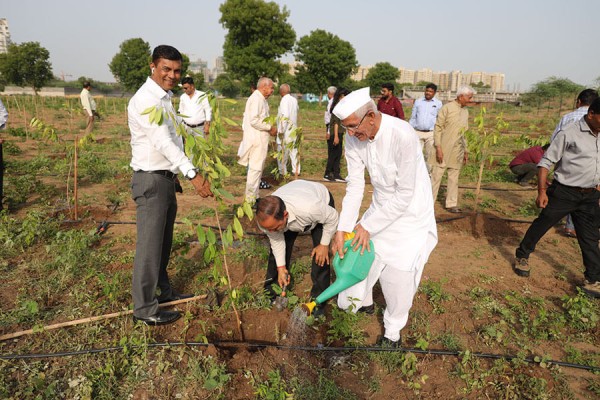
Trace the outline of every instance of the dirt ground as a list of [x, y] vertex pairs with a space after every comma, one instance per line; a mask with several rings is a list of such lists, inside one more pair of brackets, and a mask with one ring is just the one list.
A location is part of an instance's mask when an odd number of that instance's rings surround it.
[[[494, 199], [497, 209], [475, 213], [473, 199], [463, 194], [473, 191], [474, 182], [461, 181], [461, 203], [466, 213], [457, 216], [444, 210], [440, 202], [435, 203], [439, 241], [424, 270], [421, 283], [440, 282], [447, 298], [440, 302], [445, 310], [438, 315], [424, 292], [417, 293], [407, 327], [402, 331], [404, 348], [416, 348], [421, 337], [428, 336], [430, 349], [445, 349], [438, 337], [441, 333], [452, 334], [460, 344], [459, 348], [477, 352], [516, 355], [521, 349], [521, 343], [491, 343], [482, 336], [482, 327], [491, 321], [487, 315], [477, 319], [473, 312], [473, 298], [468, 294], [475, 288], [504, 296], [510, 292], [541, 298], [552, 304], [559, 304], [562, 296], [573, 296], [583, 281], [581, 256], [575, 240], [562, 235], [559, 226], [547, 233], [530, 259], [532, 270], [530, 278], [518, 277], [511, 268], [515, 249], [529, 225], [530, 217], [511, 217], [521, 204], [534, 198], [535, 192], [507, 182], [484, 184], [484, 195]], [[465, 382], [450, 374], [460, 363], [460, 358], [452, 355], [430, 355], [416, 353], [418, 377], [428, 377], [418, 390], [414, 386], [415, 380], [398, 371], [390, 372], [363, 352], [354, 353], [306, 351], [275, 347], [279, 345], [344, 346], [344, 341], [327, 342], [327, 321], [332, 319], [331, 305], [327, 311], [325, 320], [308, 328], [305, 340], [301, 343], [290, 343], [286, 335], [293, 310], [244, 309], [240, 311], [242, 339], [233, 312], [214, 307], [224, 303], [224, 293], [198, 285], [192, 277], [181, 273], [172, 274], [173, 283], [180, 291], [208, 295], [207, 299], [175, 307], [205, 322], [187, 325], [183, 318], [169, 326], [153, 328], [147, 332], [155, 342], [177, 342], [182, 340], [181, 331], [185, 332], [185, 340], [192, 341], [204, 334], [212, 345], [201, 348], [202, 354], [224, 360], [232, 379], [224, 398], [246, 399], [255, 398], [256, 393], [247, 376], [247, 371], [258, 373], [277, 369], [286, 380], [297, 379], [317, 382], [321, 371], [328, 371], [329, 378], [359, 399], [422, 399], [495, 398], [483, 389], [464, 392]], [[112, 241], [114, 253], [132, 253], [135, 248], [135, 203], [129, 198], [115, 208], [107, 198], [107, 193], [128, 191], [129, 172], [125, 171], [111, 184], [91, 184], [84, 181], [79, 189], [79, 197], [99, 200], [80, 209], [81, 222], [72, 226], [90, 230], [103, 221], [111, 221], [101, 241]], [[547, 380], [547, 398], [569, 398], [568, 391], [573, 398], [595, 398], [586, 386], [599, 377], [580, 369], [562, 368], [561, 373], [567, 384], [562, 386], [550, 370], [535, 364], [521, 366], [521, 371]], [[584, 341], [571, 340], [567, 337], [533, 344], [534, 351], [526, 355], [544, 355], [554, 360], [566, 360], [566, 342], [582, 351], [598, 354], [600, 329], [597, 325], [591, 339]], [[264, 262], [253, 257], [237, 262], [231, 253], [229, 264], [232, 286], [260, 288], [264, 279]], [[376, 314], [362, 317], [360, 326], [365, 334], [364, 346], [373, 346], [382, 331], [382, 314], [385, 304], [380, 288], [375, 287]], [[183, 182], [184, 193], [178, 196], [179, 219], [195, 211], [216, 206], [213, 200], [206, 200], [194, 195], [188, 182]], [[322, 182], [332, 193], [339, 211], [345, 191], [345, 184], [321, 181], [321, 170], [304, 174], [299, 178]], [[310, 257], [311, 245], [309, 236], [299, 236], [292, 258], [305, 261]], [[244, 175], [235, 173], [230, 179], [229, 191], [240, 200], [243, 196]], [[309, 300], [310, 276], [305, 276], [292, 291], [303, 301]], [[124, 129], [121, 115], [111, 115], [101, 125], [103, 130]], [[244, 221], [247, 238], [259, 239], [265, 247], [269, 244], [251, 221]], [[135, 399], [162, 398], [156, 392], [141, 385], [131, 396]], [[16, 293], [2, 290], [0, 296], [1, 308], [14, 308]], [[115, 262], [105, 266], [108, 272], [131, 272], [131, 264]], [[18, 144], [24, 155], [38, 153], [38, 143], [28, 141]], [[3, 353], [17, 352], [30, 346], [18, 340], [4, 346]], [[202, 249], [193, 238], [187, 258], [193, 260], [202, 257]], [[232, 127], [228, 141], [234, 152], [240, 137], [240, 130]], [[323, 158], [323, 147], [313, 146], [304, 157], [314, 159]], [[474, 367], [473, 375], [491, 367], [493, 361], [483, 360]], [[97, 140], [129, 140], [125, 132], [117, 139], [110, 135], [98, 135]], [[320, 141], [320, 133], [315, 127], [307, 135], [307, 141]], [[208, 225], [217, 225], [216, 218], [203, 216], [198, 222]], [[25, 326], [2, 326], [3, 333], [29, 328]], [[66, 183], [54, 178], [46, 178], [46, 182], [54, 182], [61, 192]], [[367, 185], [363, 206], [369, 205], [371, 186]], [[25, 206], [13, 211], [17, 216], [26, 214], [29, 209]], [[209, 332], [203, 328], [207, 325], [217, 327]], [[67, 316], [58, 316], [56, 323], [65, 320]], [[275, 189], [279, 182], [269, 177]], [[261, 190], [261, 195], [270, 194], [271, 190]], [[232, 159], [229, 166], [233, 169], [237, 168]], [[507, 377], [505, 385], [515, 384]], [[120, 330], [130, 327], [128, 320]], [[247, 345], [237, 343], [243, 339]]]

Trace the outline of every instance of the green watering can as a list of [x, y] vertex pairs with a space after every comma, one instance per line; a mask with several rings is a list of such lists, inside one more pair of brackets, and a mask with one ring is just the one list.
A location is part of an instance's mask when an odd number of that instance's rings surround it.
[[302, 305], [302, 309], [310, 315], [317, 304], [320, 304], [344, 290], [363, 280], [367, 277], [375, 257], [374, 246], [371, 240], [369, 243], [371, 251], [365, 251], [363, 255], [360, 254], [361, 249], [359, 247], [355, 252], [351, 246], [352, 239], [354, 238], [354, 232], [345, 235], [344, 249], [345, 253], [344, 258], [340, 259], [339, 255], [336, 251], [333, 261], [333, 265], [336, 275], [336, 280], [313, 301]]

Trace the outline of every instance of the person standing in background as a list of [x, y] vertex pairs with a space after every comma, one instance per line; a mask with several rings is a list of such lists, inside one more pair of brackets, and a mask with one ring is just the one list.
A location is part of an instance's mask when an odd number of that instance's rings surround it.
[[377, 107], [378, 111], [391, 116], [404, 120], [405, 116], [402, 105], [398, 98], [394, 94], [394, 85], [391, 83], [383, 83], [382, 86], [380, 93], [381, 93], [381, 97], [377, 103]]
[[96, 109], [96, 103], [91, 94], [90, 91], [92, 87], [90, 81], [85, 81], [83, 84], [83, 88], [80, 94], [80, 99], [82, 106], [87, 114], [87, 123], [85, 131], [86, 135], [92, 131], [94, 119], [97, 114]]
[[194, 82], [192, 77], [186, 77], [182, 79], [182, 88], [185, 92], [180, 97], [178, 112], [183, 116], [182, 119], [189, 133], [193, 135], [198, 135], [198, 131], [203, 133], [205, 137], [208, 135], [212, 116], [212, 111], [206, 93], [196, 89]]
[[326, 171], [330, 172], [324, 176], [324, 180], [326, 181], [347, 182], [341, 175], [340, 166], [343, 149], [343, 140], [346, 130], [337, 116], [333, 112], [336, 106], [350, 91], [344, 88], [339, 88], [334, 95], [330, 111], [332, 112], [329, 128], [330, 133], [329, 138], [327, 141], [328, 149], [328, 155]]
[[259, 196], [259, 190], [261, 178], [268, 152], [269, 137], [277, 135], [277, 128], [276, 124], [271, 125], [263, 121], [269, 116], [269, 106], [267, 100], [273, 93], [274, 89], [274, 83], [269, 77], [263, 77], [258, 80], [257, 87], [248, 99], [246, 103], [243, 119], [242, 127], [243, 131], [243, 137], [238, 150], [239, 164], [243, 166], [248, 167], [245, 194], [245, 202], [254, 203]]
[[468, 128], [469, 111], [465, 108], [471, 101], [475, 92], [470, 86], [462, 86], [457, 91], [457, 96], [455, 100], [444, 105], [439, 113], [434, 130], [435, 160], [432, 160], [431, 182], [434, 201], [436, 201], [443, 174], [448, 170], [448, 178], [446, 200], [445, 204], [446, 210], [452, 213], [459, 213], [463, 211], [458, 207], [458, 184], [461, 167], [468, 161], [468, 151], [464, 133]]
[[424, 97], [417, 99], [414, 104], [409, 122], [416, 132], [419, 137], [422, 149], [424, 151], [425, 159], [429, 172], [431, 173], [431, 160], [434, 155], [434, 140], [433, 133], [438, 113], [442, 107], [442, 102], [434, 97], [437, 91], [437, 86], [430, 82], [425, 88]]
[[296, 140], [296, 137], [291, 137], [293, 131], [297, 128], [298, 108], [298, 100], [290, 94], [291, 90], [289, 84], [282, 84], [279, 89], [279, 92], [282, 97], [280, 103], [278, 111], [278, 125], [277, 148], [279, 153], [283, 152], [281, 160], [278, 160], [278, 165], [279, 173], [284, 176], [287, 174], [287, 168], [288, 158], [290, 161], [292, 174], [296, 176], [300, 175], [301, 166], [298, 157], [298, 150], [295, 146], [290, 148]]

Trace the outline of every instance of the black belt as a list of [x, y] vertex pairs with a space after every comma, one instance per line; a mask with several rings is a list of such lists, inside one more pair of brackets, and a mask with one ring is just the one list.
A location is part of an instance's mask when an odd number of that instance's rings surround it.
[[193, 125], [189, 124], [188, 123], [184, 121], [185, 125], [186, 125], [191, 128], [194, 128], [203, 126], [205, 124], [204, 122], [202, 123]]
[[560, 185], [567, 188], [577, 191], [581, 193], [590, 193], [597, 190], [597, 188], [596, 187], [586, 188], [580, 187], [576, 187], [565, 185], [557, 181], [553, 181]]
[[161, 175], [169, 179], [174, 180], [177, 176], [177, 174], [175, 174], [168, 170], [163, 170], [145, 171], [140, 170], [134, 172], [138, 173], [136, 172], [143, 173], [156, 174]]

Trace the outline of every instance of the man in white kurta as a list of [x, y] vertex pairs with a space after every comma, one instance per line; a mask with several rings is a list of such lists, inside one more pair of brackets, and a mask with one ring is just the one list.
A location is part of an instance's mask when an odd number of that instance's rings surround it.
[[298, 150], [294, 143], [296, 139], [295, 129], [297, 128], [298, 106], [298, 100], [290, 94], [290, 87], [287, 83], [280, 86], [279, 92], [282, 97], [278, 111], [278, 124], [277, 147], [279, 154], [283, 152], [281, 160], [278, 160], [278, 167], [280, 175], [287, 175], [287, 164], [289, 158], [291, 165], [291, 174], [296, 175], [300, 175], [300, 163], [298, 159]]
[[80, 94], [80, 99], [82, 106], [86, 112], [87, 120], [85, 132], [87, 134], [91, 132], [93, 128], [94, 117], [96, 110], [96, 103], [91, 94], [90, 91], [92, 87], [90, 82], [86, 81], [83, 84], [83, 88]]
[[248, 168], [247, 173], [247, 179], [245, 193], [245, 200], [253, 204], [259, 196], [259, 190], [260, 180], [268, 152], [269, 135], [276, 136], [277, 127], [274, 123], [273, 125], [263, 121], [269, 116], [269, 106], [267, 100], [273, 92], [274, 88], [273, 80], [265, 77], [259, 79], [256, 89], [247, 100], [242, 123], [243, 134], [243, 138], [238, 150], [239, 164]]
[[[355, 231], [353, 246], [362, 247], [362, 251], [370, 251], [369, 240], [373, 242], [375, 259], [367, 278], [338, 294], [338, 305], [345, 310], [354, 305], [353, 311], [373, 305], [372, 289], [376, 282], [380, 282], [387, 306], [384, 315], [385, 334], [378, 343], [394, 346], [400, 346], [400, 330], [406, 325], [410, 308], [418, 287], [424, 266], [437, 243], [437, 233], [430, 182], [418, 137], [413, 129], [407, 122], [378, 112], [374, 102], [370, 99], [368, 87], [349, 94], [337, 105], [333, 112], [347, 129], [346, 154], [348, 173], [346, 194], [343, 200], [338, 228], [331, 249], [343, 256], [342, 250], [345, 233]], [[359, 221], [359, 212], [365, 189], [364, 169], [367, 168], [373, 188], [372, 202]]]

